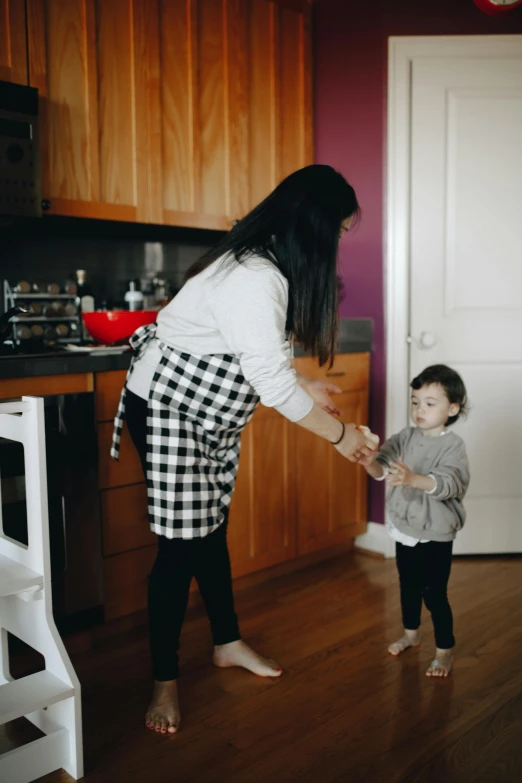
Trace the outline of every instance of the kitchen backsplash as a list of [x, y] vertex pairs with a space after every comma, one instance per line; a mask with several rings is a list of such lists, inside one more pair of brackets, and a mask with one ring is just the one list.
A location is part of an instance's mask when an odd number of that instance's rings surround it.
[[[21, 280], [55, 282], [61, 285], [67, 280], [74, 279], [76, 269], [85, 269], [89, 283], [95, 295], [97, 308], [104, 300], [120, 306], [130, 280], [143, 278], [146, 272], [146, 258], [149, 265], [163, 266], [156, 276], [166, 279], [175, 290], [181, 286], [185, 271], [202, 253], [216, 241], [221, 233], [202, 230], [127, 224], [46, 216], [41, 219], [18, 219], [10, 226], [0, 226], [0, 277], [14, 285]], [[0, 308], [4, 308], [2, 295]], [[160, 243], [155, 246], [149, 243]]]

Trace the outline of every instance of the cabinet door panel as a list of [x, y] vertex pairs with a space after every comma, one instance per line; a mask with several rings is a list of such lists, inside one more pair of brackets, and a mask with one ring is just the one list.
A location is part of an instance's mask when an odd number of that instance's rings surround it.
[[111, 0], [111, 3], [97, 3], [97, 38], [96, 45], [98, 81], [100, 161], [99, 192], [100, 201], [115, 204], [136, 205], [136, 171], [133, 163], [136, 153], [136, 139], [132, 121], [134, 108], [133, 79], [133, 39], [132, 4], [127, 0]]
[[[187, 2], [164, 1], [160, 5], [161, 22], [160, 26], [161, 44], [162, 157], [163, 167], [163, 208], [170, 211], [195, 212], [196, 144], [197, 118], [193, 115], [194, 96], [197, 89], [197, 69], [194, 56], [194, 48], [197, 43], [195, 28], [197, 21], [195, 13]], [[172, 30], [177, 30], [176, 35], [172, 36]]]
[[295, 427], [275, 411], [260, 406], [244, 434], [238, 479], [230, 513], [229, 542], [234, 576], [250, 573], [285, 561], [295, 556], [295, 507], [293, 457]]
[[0, 80], [8, 81], [20, 84], [28, 84], [25, 4], [19, 0], [0, 0]]
[[[296, 458], [297, 488], [298, 554], [304, 554], [327, 547], [359, 534], [366, 524], [366, 494], [367, 480], [365, 471], [343, 457], [327, 442], [310, 433], [300, 429], [297, 434]], [[341, 410], [341, 420], [358, 424], [367, 424], [367, 410], [368, 406], [367, 391], [338, 394], [334, 399]]]
[[50, 204], [50, 213], [83, 217], [146, 222], [161, 222], [160, 199], [155, 195], [161, 182], [160, 145], [154, 134], [159, 113], [159, 69], [157, 60], [158, 22], [154, 4], [145, 0], [114, 0], [104, 3], [93, 0], [27, 0], [29, 82], [40, 90], [40, 129], [42, 168], [42, 195]]
[[267, 2], [263, 0], [247, 0], [248, 15], [246, 30], [239, 43], [243, 56], [239, 60], [245, 64], [238, 69], [238, 81], [241, 86], [241, 93], [247, 95], [247, 111], [246, 156], [249, 175], [244, 198], [239, 200], [240, 207], [245, 207], [241, 215], [253, 208], [287, 175], [300, 168], [313, 162], [312, 121], [312, 81], [310, 7], [308, 3]]
[[91, 201], [97, 199], [99, 187], [98, 177], [99, 171], [97, 133], [98, 129], [95, 48], [96, 31], [95, 27], [94, 4], [88, 0], [28, 0], [29, 60], [31, 85], [39, 88], [41, 101], [41, 115], [40, 136], [42, 147], [42, 193], [44, 197]]

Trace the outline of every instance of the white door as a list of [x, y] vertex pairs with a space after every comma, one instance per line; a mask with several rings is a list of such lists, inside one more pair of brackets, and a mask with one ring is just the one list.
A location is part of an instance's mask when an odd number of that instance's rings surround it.
[[454, 544], [456, 554], [522, 552], [522, 35], [515, 47], [513, 36], [506, 50], [487, 48], [487, 39], [467, 39], [465, 51], [458, 51], [454, 46], [434, 57], [432, 50], [411, 59], [410, 192], [409, 248], [410, 266], [410, 322], [409, 377], [413, 377], [428, 365], [444, 362], [460, 372], [467, 387], [471, 405], [469, 419], [455, 428], [466, 441], [471, 464], [472, 480], [466, 502], [468, 521]]

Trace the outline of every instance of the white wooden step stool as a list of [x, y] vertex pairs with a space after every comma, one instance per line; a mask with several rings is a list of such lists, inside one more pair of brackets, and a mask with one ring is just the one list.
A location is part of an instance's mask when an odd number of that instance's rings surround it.
[[[0, 523], [0, 725], [24, 716], [42, 731], [45, 736], [0, 756], [0, 782], [5, 783], [27, 783], [62, 767], [75, 779], [83, 777], [83, 766], [80, 685], [54, 622], [52, 613], [45, 440], [44, 401], [40, 398], [25, 397], [19, 402], [0, 403], [0, 436], [24, 444], [28, 536], [28, 547], [4, 536]], [[42, 654], [45, 659], [45, 670], [14, 681], [10, 675], [7, 641], [9, 631]]]

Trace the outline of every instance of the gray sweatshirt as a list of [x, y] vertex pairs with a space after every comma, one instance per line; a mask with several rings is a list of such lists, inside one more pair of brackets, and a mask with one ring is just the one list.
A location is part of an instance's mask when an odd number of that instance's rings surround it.
[[436, 489], [431, 493], [409, 487], [389, 487], [387, 498], [387, 509], [392, 522], [398, 530], [415, 538], [433, 541], [451, 541], [463, 526], [466, 518], [463, 502], [470, 480], [469, 465], [464, 442], [458, 435], [451, 431], [437, 437], [425, 436], [415, 427], [408, 427], [392, 437], [382, 445], [376, 459], [385, 468], [400, 457], [413, 473], [433, 477], [436, 482]]

